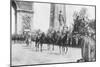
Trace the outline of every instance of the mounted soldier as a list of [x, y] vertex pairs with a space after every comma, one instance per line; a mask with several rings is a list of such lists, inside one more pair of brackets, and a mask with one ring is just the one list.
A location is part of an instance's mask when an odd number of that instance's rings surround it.
[[44, 42], [45, 44], [45, 34], [46, 33], [42, 32], [39, 40], [40, 48], [41, 53], [42, 52], [42, 48]]

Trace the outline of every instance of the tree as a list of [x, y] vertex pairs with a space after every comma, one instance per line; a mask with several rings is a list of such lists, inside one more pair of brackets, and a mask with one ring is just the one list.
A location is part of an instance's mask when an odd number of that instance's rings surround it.
[[96, 30], [96, 20], [94, 19], [90, 21], [89, 26], [90, 27], [94, 30]]
[[73, 15], [74, 25], [73, 34], [78, 33], [82, 35], [84, 35], [87, 31], [86, 27], [87, 23], [86, 18], [87, 20], [87, 13], [86, 15], [87, 9], [85, 8], [83, 8], [78, 12], [75, 11]]

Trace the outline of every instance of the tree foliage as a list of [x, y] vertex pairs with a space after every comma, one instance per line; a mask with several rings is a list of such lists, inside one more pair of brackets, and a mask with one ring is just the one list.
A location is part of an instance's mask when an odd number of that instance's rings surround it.
[[74, 24], [73, 34], [76, 33], [78, 33], [82, 35], [86, 35], [84, 34], [88, 32], [87, 27], [87, 23], [88, 25], [87, 19], [88, 17], [86, 13], [87, 13], [87, 9], [86, 8], [82, 8], [79, 12], [74, 12], [73, 16]]

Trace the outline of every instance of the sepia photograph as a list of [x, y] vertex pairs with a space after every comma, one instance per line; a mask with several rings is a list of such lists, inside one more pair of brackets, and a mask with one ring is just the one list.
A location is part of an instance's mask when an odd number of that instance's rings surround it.
[[10, 3], [10, 19], [11, 17], [10, 26], [10, 65], [13, 66], [28, 66], [33, 65], [31, 66], [38, 65], [53, 64], [70, 63], [74, 63], [91, 62], [95, 62], [96, 60], [96, 6], [94, 5], [73, 4], [65, 3], [60, 3], [44, 2], [21, 0], [11, 0]]

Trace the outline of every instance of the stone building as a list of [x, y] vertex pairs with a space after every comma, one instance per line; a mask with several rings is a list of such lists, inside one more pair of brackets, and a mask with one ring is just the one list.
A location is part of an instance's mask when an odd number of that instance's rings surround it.
[[[41, 3], [39, 4], [42, 5], [43, 6], [41, 9], [41, 6], [37, 6], [39, 7], [35, 10], [36, 6], [37, 8], [36, 4], [38, 5], [39, 3], [34, 3], [30, 1], [24, 1], [12, 0], [11, 2], [12, 6], [11, 4], [12, 13], [13, 17], [12, 15], [12, 21], [13, 19], [12, 23], [15, 25], [11, 25], [15, 27], [11, 28], [15, 30], [13, 31], [12, 29], [12, 34], [23, 34], [25, 32], [30, 32], [30, 33], [34, 32], [35, 23], [38, 23], [42, 21], [42, 23], [40, 24], [48, 22], [49, 24], [46, 26], [50, 26], [48, 27], [56, 30], [61, 30], [65, 24], [66, 22], [66, 11], [65, 7], [66, 8], [64, 4], [56, 4], [52, 3], [47, 5], [49, 7], [44, 7], [46, 4], [44, 3], [43, 4]], [[44, 17], [43, 15], [44, 18], [38, 17], [36, 17], [44, 14], [44, 13], [42, 10], [45, 9], [47, 9], [45, 12], [48, 12], [45, 14], [49, 14]], [[38, 12], [39, 15], [35, 15], [37, 14], [37, 12], [35, 11], [37, 11], [38, 9], [38, 11], [41, 10], [41, 11], [39, 14]], [[40, 20], [40, 19], [44, 19], [45, 20]], [[41, 13], [43, 12], [43, 14], [40, 14]], [[45, 4], [45, 5], [43, 5], [44, 4]]]
[[33, 28], [32, 29], [33, 25], [33, 12], [34, 14], [33, 9], [33, 2], [29, 2], [28, 0], [28, 2], [24, 1], [19, 1], [15, 0], [17, 1], [13, 0], [11, 2], [12, 7], [11, 8], [13, 12], [11, 13], [15, 13], [11, 15], [13, 15], [12, 18], [13, 21], [11, 22], [15, 24], [15, 27], [12, 28], [15, 28], [15, 31], [11, 33], [14, 34], [22, 34], [27, 31], [31, 32], [31, 31]]

